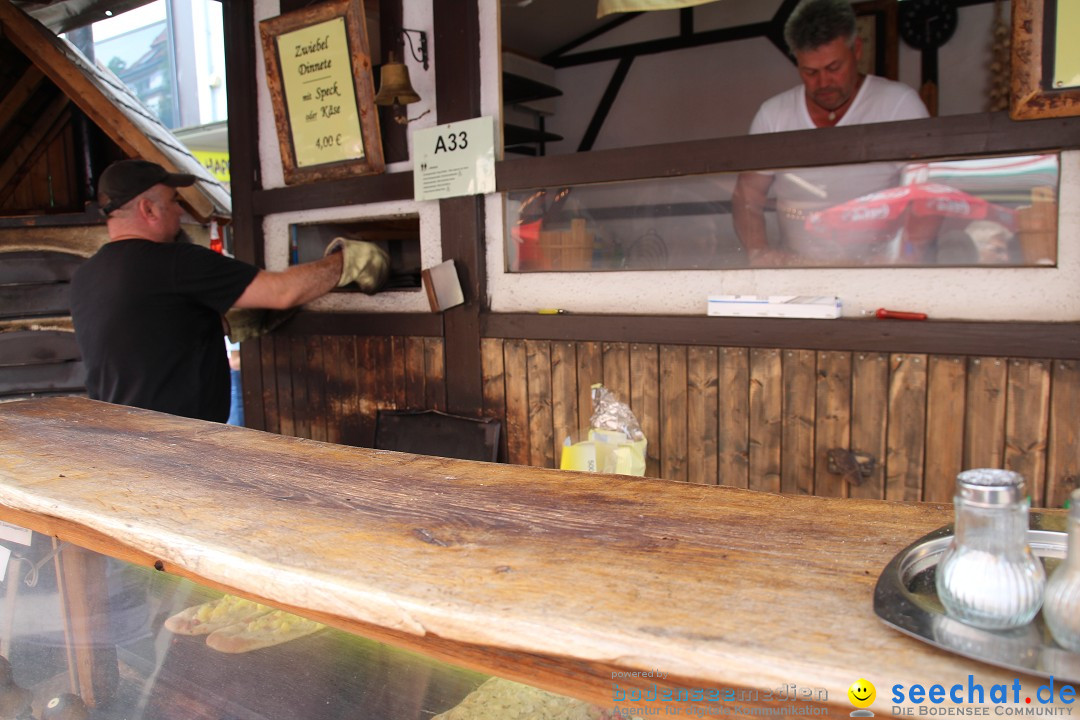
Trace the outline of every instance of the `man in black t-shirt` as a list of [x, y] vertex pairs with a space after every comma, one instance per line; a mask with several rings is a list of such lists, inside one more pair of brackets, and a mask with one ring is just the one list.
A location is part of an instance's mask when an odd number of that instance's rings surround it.
[[177, 188], [193, 185], [194, 175], [170, 173], [157, 164], [140, 160], [124, 160], [107, 167], [99, 181], [98, 200], [106, 219], [110, 240], [79, 268], [72, 279], [71, 306], [76, 337], [87, 371], [87, 388], [90, 398], [224, 423], [230, 408], [230, 375], [223, 337], [222, 316], [232, 308], [286, 309], [314, 300], [336, 287], [355, 282], [366, 292], [376, 292], [386, 280], [389, 259], [379, 247], [362, 241], [335, 239], [324, 258], [279, 272], [266, 271], [194, 244], [179, 242], [181, 210]]

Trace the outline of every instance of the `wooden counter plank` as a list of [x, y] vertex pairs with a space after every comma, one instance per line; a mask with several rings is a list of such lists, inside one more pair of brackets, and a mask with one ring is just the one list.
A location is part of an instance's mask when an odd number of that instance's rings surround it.
[[0, 404], [0, 517], [97, 547], [106, 541], [135, 558], [162, 560], [165, 569], [283, 605], [348, 628], [366, 628], [439, 656], [471, 658], [474, 664], [521, 675], [520, 657], [560, 658], [553, 666], [531, 666], [534, 684], [551, 687], [556, 675], [573, 675], [564, 688], [582, 696], [602, 694], [611, 679], [575, 674], [576, 666], [665, 671], [707, 687], [775, 688], [786, 684], [827, 689], [830, 704], [847, 710], [846, 689], [859, 676], [880, 682], [875, 710], [888, 713], [887, 682], [932, 684], [974, 673], [983, 685], [1011, 682], [1014, 674], [939, 651], [883, 626], [872, 612], [872, 592], [878, 573], [893, 556], [916, 538], [951, 521], [949, 505], [785, 496], [721, 487], [470, 462], [333, 445], [66, 397]]

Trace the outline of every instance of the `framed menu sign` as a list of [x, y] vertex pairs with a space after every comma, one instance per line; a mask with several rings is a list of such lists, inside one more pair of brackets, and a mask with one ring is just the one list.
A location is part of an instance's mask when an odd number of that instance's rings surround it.
[[383, 172], [384, 168], [380, 135], [362, 0], [332, 0], [312, 7], [259, 22], [260, 31], [286, 183], [290, 184]]
[[1077, 0], [1013, 0], [1012, 6], [1011, 81], [1010, 118], [1019, 120], [1080, 115], [1080, 57], [1076, 52], [1076, 40], [1080, 14], [1077, 10]]

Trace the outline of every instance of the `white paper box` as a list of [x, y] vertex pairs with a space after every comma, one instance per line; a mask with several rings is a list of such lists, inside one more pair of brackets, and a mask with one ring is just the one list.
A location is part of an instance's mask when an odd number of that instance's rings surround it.
[[712, 295], [708, 297], [707, 316], [804, 318], [835, 319], [841, 317], [841, 300], [836, 296], [767, 296], [745, 295]]

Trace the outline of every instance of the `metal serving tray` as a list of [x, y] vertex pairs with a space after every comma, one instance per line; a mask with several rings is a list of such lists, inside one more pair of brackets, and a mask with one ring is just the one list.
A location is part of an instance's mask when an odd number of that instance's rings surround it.
[[[935, 583], [936, 568], [953, 535], [953, 525], [948, 525], [921, 538], [895, 556], [881, 573], [874, 593], [874, 611], [884, 623], [913, 637], [945, 650], [976, 660], [1026, 673], [1080, 684], [1080, 655], [1065, 650], [1056, 644], [1044, 622], [1040, 612], [1032, 622], [1023, 627], [1005, 631], [991, 631], [973, 627], [947, 616], [936, 592]], [[1066, 555], [1066, 515], [1054, 516], [1031, 512], [1028, 541], [1033, 551], [1043, 562], [1048, 576]]]

